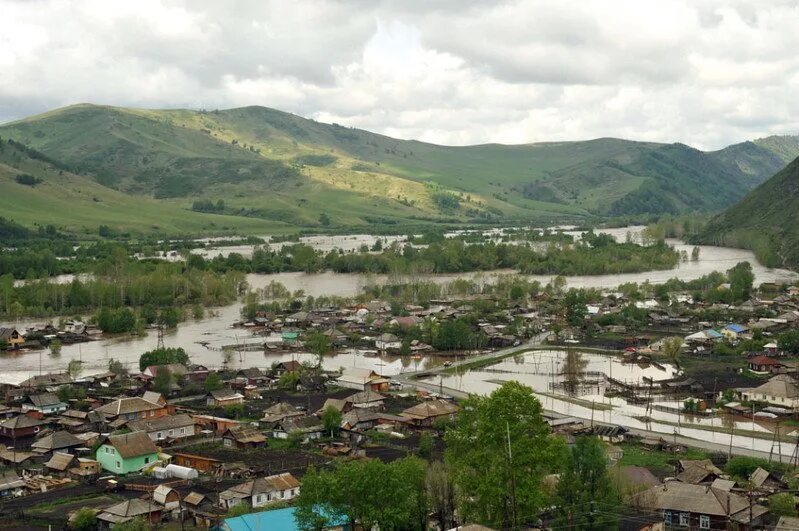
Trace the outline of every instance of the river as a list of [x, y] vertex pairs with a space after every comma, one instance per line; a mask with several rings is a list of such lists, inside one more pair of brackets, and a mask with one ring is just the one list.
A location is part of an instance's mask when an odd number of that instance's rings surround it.
[[[38, 372], [63, 371], [71, 359], [83, 360], [85, 374], [105, 371], [110, 357], [124, 362], [133, 370], [137, 370], [138, 356], [157, 345], [156, 333], [150, 333], [146, 337], [105, 339], [89, 343], [64, 346], [58, 357], [52, 357], [47, 350], [0, 355], [0, 381], [16, 383]], [[566, 277], [567, 286], [611, 289], [625, 282], [662, 282], [675, 277], [685, 280], [695, 279], [716, 270], [723, 271], [742, 261], [752, 262], [756, 282], [794, 282], [799, 276], [788, 270], [766, 268], [758, 263], [753, 253], [745, 250], [700, 245], [699, 260], [680, 263], [675, 269], [628, 274]], [[214, 367], [222, 365], [222, 353], [203, 347], [199, 342], [208, 342], [215, 347], [243, 342], [250, 336], [246, 330], [232, 328], [230, 324], [239, 319], [241, 303], [214, 309], [204, 319], [186, 321], [165, 335], [165, 345], [173, 347], [183, 347], [195, 362]], [[249, 274], [247, 279], [252, 288], [263, 287], [276, 280], [293, 292], [300, 290], [311, 296], [333, 295], [346, 297], [357, 295], [368, 285], [407, 280], [409, 276], [345, 274], [329, 272], [310, 274], [294, 272], [268, 275]], [[325, 367], [355, 366], [372, 367], [384, 362], [384, 370], [399, 370], [400, 360], [383, 360], [350, 354], [338, 354], [325, 360]], [[437, 275], [414, 275], [411, 280], [425, 279], [443, 284], [458, 278], [466, 278], [487, 283], [494, 282], [499, 275], [514, 273], [510, 270]], [[232, 360], [233, 367], [268, 366], [273, 362], [290, 359], [292, 355], [257, 352], [243, 352]], [[311, 242], [316, 245], [325, 246], [347, 243], [350, 249], [372, 244], [377, 237], [365, 235], [319, 237]], [[629, 231], [637, 239], [641, 227], [604, 230], [619, 239], [624, 239]], [[693, 246], [670, 240], [678, 251], [684, 250], [690, 255]], [[527, 277], [545, 283], [552, 279], [552, 275], [533, 275]], [[35, 321], [23, 320], [8, 325], [23, 327]]]

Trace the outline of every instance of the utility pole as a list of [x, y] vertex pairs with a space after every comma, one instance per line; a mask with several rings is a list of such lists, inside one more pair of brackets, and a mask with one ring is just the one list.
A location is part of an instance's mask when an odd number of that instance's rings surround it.
[[516, 530], [517, 528], [516, 500], [515, 475], [513, 467], [511, 442], [510, 438], [509, 423], [506, 421], [507, 444], [509, 468], [511, 483], [511, 502], [512, 524], [512, 529]]

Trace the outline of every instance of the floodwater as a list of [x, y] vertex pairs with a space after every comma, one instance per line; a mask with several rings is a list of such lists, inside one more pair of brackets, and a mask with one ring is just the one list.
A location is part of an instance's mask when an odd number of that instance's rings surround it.
[[[651, 365], [623, 364], [620, 357], [561, 350], [548, 350], [531, 352], [504, 359], [486, 367], [471, 369], [459, 374], [441, 375], [428, 378], [426, 382], [469, 393], [488, 394], [505, 382], [514, 380], [529, 386], [537, 393], [545, 409], [569, 416], [652, 431], [668, 436], [675, 434], [724, 445], [748, 448], [768, 452], [773, 448], [771, 440], [700, 429], [695, 426], [729, 428], [734, 426], [735, 430], [759, 432], [769, 438], [774, 430], [767, 422], [736, 420], [728, 416], [708, 417], [682, 414], [658, 410], [646, 411], [646, 406], [630, 404], [622, 397], [608, 398], [604, 396], [607, 376], [623, 382], [646, 387], [645, 377], [656, 382], [676, 377], [678, 371], [672, 366], [664, 364], [662, 369]], [[680, 409], [682, 402], [653, 394], [654, 404]], [[793, 446], [783, 442], [782, 451], [786, 456], [793, 450]], [[592, 411], [592, 403], [599, 406]]]
[[[157, 346], [156, 334], [151, 332], [144, 338], [113, 338], [77, 345], [65, 345], [58, 357], [51, 357], [48, 350], [0, 355], [0, 381], [15, 383], [39, 372], [64, 370], [70, 359], [82, 359], [86, 373], [105, 371], [109, 358], [121, 360], [135, 370], [140, 354]], [[750, 251], [720, 247], [700, 246], [699, 260], [682, 262], [673, 270], [628, 274], [566, 277], [567, 285], [573, 287], [593, 287], [611, 289], [624, 282], [662, 282], [675, 277], [685, 280], [695, 279], [716, 270], [723, 271], [742, 261], [752, 263], [757, 282], [788, 282], [799, 278], [796, 273], [781, 269], [771, 269], [761, 266]], [[479, 283], [492, 283], [501, 275], [513, 273], [509, 270], [414, 276], [346, 274], [328, 272], [313, 274], [295, 272], [266, 275], [248, 274], [247, 279], [252, 288], [261, 288], [273, 281], [280, 282], [292, 292], [302, 290], [304, 294], [316, 297], [326, 295], [349, 297], [362, 293], [364, 288], [371, 285], [424, 279], [443, 284], [459, 278], [471, 279]], [[240, 344], [252, 339], [248, 331], [230, 327], [240, 316], [241, 303], [214, 309], [205, 318], [181, 323], [177, 329], [166, 334], [165, 345], [173, 347], [183, 347], [195, 362], [215, 367], [222, 366], [222, 352], [202, 346], [199, 342], [207, 342], [213, 347]], [[377, 237], [366, 235], [308, 237], [315, 245], [356, 249], [364, 244], [371, 245]], [[230, 361], [232, 367], [268, 366], [287, 357], [263, 352], [243, 352]], [[351, 354], [338, 354], [325, 361], [325, 366], [337, 368], [343, 365], [373, 367], [377, 359]], [[606, 230], [620, 240], [629, 232], [636, 238], [640, 234], [641, 226]], [[383, 360], [385, 371], [400, 370], [401, 361]], [[693, 247], [676, 241], [669, 241], [679, 250], [686, 250], [689, 255]], [[22, 320], [15, 323], [0, 323], [4, 325], [25, 326], [42, 320]], [[547, 284], [552, 278], [550, 274], [527, 277]]]

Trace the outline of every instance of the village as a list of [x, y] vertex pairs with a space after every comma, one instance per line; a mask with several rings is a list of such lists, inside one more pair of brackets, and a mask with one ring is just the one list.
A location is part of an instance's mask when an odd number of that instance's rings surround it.
[[[795, 492], [799, 459], [799, 287], [763, 285], [730, 303], [709, 300], [708, 294], [736, 288], [724, 284], [699, 293], [688, 289], [667, 292], [646, 286], [600, 292], [553, 289], [463, 294], [408, 302], [390, 297], [372, 300], [251, 307], [230, 326], [250, 335], [240, 344], [221, 347], [218, 367], [192, 362], [192, 353], [162, 345], [143, 355], [137, 369], [109, 362], [108, 371], [94, 375], [73, 371], [36, 374], [17, 384], [2, 384], [0, 519], [6, 523], [86, 529], [134, 529], [143, 523], [167, 529], [297, 529], [294, 504], [309, 470], [336, 468], [340, 463], [375, 460], [390, 463], [414, 455], [432, 463], [444, 459], [446, 432], [457, 422], [469, 389], [454, 389], [429, 377], [458, 374], [532, 351], [560, 353], [567, 367], [544, 388], [532, 391], [590, 407], [590, 417], [544, 408], [549, 435], [571, 446], [584, 436], [602, 440], [608, 469], [621, 492], [620, 526], [626, 529], [694, 528], [699, 529], [799, 529]], [[584, 397], [595, 386], [611, 408], [637, 406], [649, 422], [667, 422], [655, 412], [676, 413], [679, 427], [692, 426], [729, 434], [729, 447], [669, 434], [594, 420], [599, 405]], [[0, 329], [10, 356], [17, 349], [43, 348], [48, 344], [92, 341], [101, 335], [90, 322]], [[669, 377], [631, 381], [585, 370], [578, 357], [590, 354], [611, 358], [622, 364], [667, 371]], [[260, 367], [234, 367], [235, 352], [257, 350], [282, 359]], [[324, 360], [342, 350], [372, 361], [363, 366], [333, 367]], [[396, 375], [379, 370], [384, 358], [426, 362]], [[771, 452], [750, 451], [731, 441], [735, 435], [770, 441]], [[324, 528], [346, 528], [354, 523], [330, 518]], [[543, 510], [537, 528], [550, 528], [554, 518]], [[428, 527], [444, 529], [431, 513]], [[454, 513], [452, 526], [469, 526]]]

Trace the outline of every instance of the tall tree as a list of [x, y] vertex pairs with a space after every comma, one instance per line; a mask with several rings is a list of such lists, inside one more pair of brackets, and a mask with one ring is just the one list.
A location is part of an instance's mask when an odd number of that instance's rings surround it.
[[446, 431], [446, 462], [450, 467], [457, 490], [460, 509], [464, 520], [480, 523], [494, 528], [517, 529], [527, 520], [534, 518], [546, 503], [547, 496], [542, 486], [543, 477], [557, 466], [563, 451], [562, 443], [548, 436], [549, 428], [542, 416], [542, 407], [530, 388], [515, 381], [505, 383], [486, 397], [473, 395], [465, 401], [454, 426]]
[[585, 530], [618, 529], [618, 515], [619, 497], [608, 472], [608, 462], [603, 445], [597, 437], [580, 437], [568, 453], [558, 484], [555, 503], [557, 518], [557, 527], [572, 530]]

